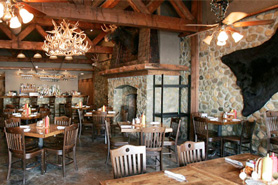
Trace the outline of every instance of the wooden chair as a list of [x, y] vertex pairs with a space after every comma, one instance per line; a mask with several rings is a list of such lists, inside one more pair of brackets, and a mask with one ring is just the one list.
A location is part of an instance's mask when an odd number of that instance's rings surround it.
[[50, 116], [50, 110], [51, 109], [47, 108], [40, 107], [39, 109], [39, 113], [40, 113], [42, 118], [47, 117], [45, 116]]
[[[92, 117], [93, 127], [93, 142], [94, 140], [98, 134], [98, 136], [105, 135], [106, 137], [105, 126], [106, 128], [105, 122], [107, 114], [106, 112], [95, 111], [97, 112], [93, 113]], [[104, 135], [103, 133], [104, 130]]]
[[187, 141], [182, 144], [178, 146], [177, 147], [178, 158], [179, 164], [180, 166], [184, 166], [188, 164], [202, 161], [206, 159], [205, 150], [205, 143], [203, 142], [197, 142]]
[[[241, 124], [242, 126], [242, 128], [240, 136], [222, 136], [222, 142], [223, 146], [222, 150], [223, 154], [222, 156], [225, 156], [225, 144], [226, 142], [235, 143], [236, 145], [236, 149], [238, 149], [234, 152], [237, 154], [241, 154], [242, 148], [247, 148], [249, 149], [249, 153], [252, 153], [252, 137], [256, 122], [243, 121]], [[243, 144], [249, 144], [249, 147], [243, 146]]]
[[160, 127], [155, 126], [151, 127], [143, 128], [141, 132], [141, 145], [145, 145], [146, 147], [146, 155], [151, 157], [155, 157], [155, 167], [157, 167], [156, 163], [158, 160], [160, 164], [160, 168], [161, 172], [163, 169], [162, 156], [162, 152], [165, 135], [165, 129], [164, 127]]
[[24, 133], [23, 129], [22, 129], [18, 127], [13, 127], [15, 128], [5, 128], [6, 139], [7, 141], [9, 161], [7, 179], [8, 181], [10, 176], [12, 164], [12, 157], [18, 158], [22, 160], [23, 176], [23, 184], [27, 183], [26, 182], [25, 174], [26, 172], [26, 160], [34, 158], [38, 156], [41, 156], [41, 172], [43, 175], [44, 171], [44, 149], [34, 148], [33, 148], [29, 150], [25, 148], [25, 140]]
[[111, 158], [114, 177], [114, 179], [119, 178], [145, 173], [146, 171], [146, 147], [144, 146], [140, 146], [126, 145], [117, 149], [111, 150]]
[[[78, 126], [77, 124], [73, 124], [65, 128], [63, 144], [59, 144], [54, 147], [45, 147], [45, 154], [53, 154], [59, 156], [57, 157], [62, 157], [62, 162], [61, 164], [53, 163], [49, 161], [46, 160], [46, 163], [54, 164], [54, 165], [62, 167], [63, 172], [63, 176], [64, 178], [66, 174], [65, 171], [65, 166], [74, 162], [75, 168], [77, 171], [78, 169], [76, 159], [76, 144], [78, 133]], [[72, 152], [73, 152], [73, 158], [70, 158], [68, 154]], [[67, 164], [65, 158], [67, 158], [70, 160]]]
[[108, 163], [109, 157], [110, 152], [111, 148], [115, 148], [125, 145], [129, 144], [128, 139], [129, 138], [121, 137], [111, 137], [111, 131], [110, 122], [109, 122], [105, 120], [106, 129], [107, 145], [108, 152], [107, 155], [106, 164]]
[[178, 159], [177, 148], [178, 141], [180, 128], [181, 123], [181, 119], [179, 118], [171, 118], [171, 121], [170, 126], [173, 130], [174, 131], [169, 134], [169, 137], [165, 137], [163, 146], [167, 148], [170, 151], [162, 154], [170, 154], [170, 157], [172, 153], [174, 153], [176, 158], [176, 162], [178, 163]]
[[217, 132], [212, 130], [209, 130], [208, 125], [207, 119], [202, 117], [194, 116], [193, 118], [193, 122], [195, 138], [195, 142], [197, 142], [199, 140], [205, 141], [206, 157], [207, 158], [208, 158], [208, 154], [210, 150], [216, 150], [216, 148], [209, 144], [216, 142], [220, 143], [220, 147], [217, 148], [220, 150], [220, 155], [222, 155], [221, 147], [222, 145], [222, 140], [220, 136], [218, 136]]
[[266, 126], [267, 134], [267, 151], [268, 153], [272, 151], [276, 153], [278, 153], [278, 151], [273, 149], [272, 145], [278, 145], [278, 111], [266, 111], [264, 115], [265, 122]]
[[84, 117], [84, 110], [78, 109], [77, 112], [78, 110], [79, 125], [79, 139], [83, 131], [83, 127], [86, 128], [86, 127], [90, 127], [91, 129], [92, 136], [92, 140], [94, 140], [93, 135], [93, 122], [90, 120], [86, 120]]
[[64, 116], [60, 116], [62, 117], [55, 117], [54, 120], [54, 124], [58, 126], [70, 126], [71, 124], [71, 118]]
[[16, 109], [12, 109], [9, 108], [5, 109], [4, 108], [3, 113], [4, 119], [6, 119], [10, 118], [13, 113], [15, 113]]
[[6, 104], [5, 107], [7, 109], [15, 109], [15, 105], [11, 104]]
[[21, 118], [17, 118], [11, 117], [13, 118], [10, 118], [6, 120], [5, 121], [5, 127], [8, 128], [15, 127], [19, 127], [21, 124]]

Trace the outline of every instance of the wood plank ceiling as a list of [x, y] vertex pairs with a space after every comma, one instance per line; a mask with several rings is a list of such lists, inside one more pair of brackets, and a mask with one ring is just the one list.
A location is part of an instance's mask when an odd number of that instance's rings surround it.
[[[101, 30], [101, 24], [115, 24], [118, 26], [125, 26], [173, 31], [190, 33], [198, 31], [196, 27], [187, 27], [186, 24], [191, 23], [196, 23], [197, 17], [197, 13], [196, 4], [201, 2], [196, 0], [192, 0], [191, 7], [188, 8], [183, 0], [171, 0], [167, 2], [163, 0], [77, 0], [23, 0], [19, 2], [24, 4], [25, 8], [30, 12], [34, 14], [34, 18], [32, 22], [22, 27], [22, 31], [16, 35], [11, 31], [5, 23], [0, 23], [0, 50], [7, 50], [11, 55], [4, 55], [0, 56], [0, 61], [14, 62], [21, 61], [30, 61], [30, 59], [17, 59], [16, 56], [21, 51], [27, 52], [30, 55], [38, 51], [43, 55], [42, 47], [45, 35], [47, 35], [46, 30], [53, 30], [52, 19], [59, 23], [63, 19], [69, 20], [73, 23], [79, 20], [79, 28], [87, 34], [87, 40], [91, 46], [91, 48], [85, 57], [77, 57], [71, 61], [65, 61], [59, 57], [57, 60], [50, 60], [44, 54], [42, 59], [32, 59], [33, 62], [56, 63], [64, 62], [76, 64], [91, 64], [93, 55], [98, 54], [111, 54], [113, 51], [113, 47], [100, 45], [106, 33]], [[174, 17], [159, 15], [159, 7], [164, 3], [170, 3], [179, 17]]]

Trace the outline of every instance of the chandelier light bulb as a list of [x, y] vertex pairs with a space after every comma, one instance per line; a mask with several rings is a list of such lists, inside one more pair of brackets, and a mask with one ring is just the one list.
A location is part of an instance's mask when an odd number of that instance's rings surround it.
[[23, 23], [25, 23], [25, 24], [30, 22], [34, 17], [34, 15], [28, 12], [26, 9], [22, 8], [21, 8], [19, 12], [20, 15], [22, 19]]
[[210, 45], [211, 42], [213, 37], [211, 34], [210, 36], [207, 36], [204, 40], [203, 38], [203, 42], [204, 42], [208, 45]]
[[220, 41], [218, 40], [217, 44], [218, 46], [222, 46], [226, 45], [226, 41]]
[[219, 34], [217, 38], [219, 42], [220, 41], [226, 41], [228, 39], [228, 35], [227, 34], [223, 29]]
[[235, 43], [239, 42], [243, 37], [244, 36], [236, 32], [233, 32], [232, 35], [233, 40], [234, 38]]
[[4, 8], [5, 10], [3, 3], [0, 3], [0, 17], [1, 19], [4, 15]]
[[19, 21], [17, 16], [15, 16], [11, 18], [10, 23], [10, 28], [15, 28], [13, 29], [21, 27], [21, 23]]

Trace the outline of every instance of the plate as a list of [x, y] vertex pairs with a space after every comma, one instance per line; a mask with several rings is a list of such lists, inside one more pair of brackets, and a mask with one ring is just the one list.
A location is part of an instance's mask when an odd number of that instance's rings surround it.
[[28, 132], [32, 129], [29, 128], [27, 128], [23, 130], [25, 131], [23, 132]]

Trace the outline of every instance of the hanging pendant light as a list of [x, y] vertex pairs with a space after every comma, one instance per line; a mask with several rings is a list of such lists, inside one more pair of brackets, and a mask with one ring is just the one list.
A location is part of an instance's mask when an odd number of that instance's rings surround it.
[[28, 12], [26, 9], [22, 8], [21, 8], [19, 12], [20, 15], [22, 19], [23, 23], [25, 23], [25, 24], [30, 22], [34, 17], [34, 15]]
[[57, 56], [53, 55], [52, 55], [48, 58], [53, 60], [59, 58]]
[[23, 54], [25, 53], [20, 52], [17, 56], [17, 58], [23, 59], [21, 58], [25, 58], [27, 57]]
[[33, 57], [34, 58], [38, 58], [36, 59], [42, 58], [42, 55], [40, 53], [36, 53]]
[[10, 28], [15, 29], [21, 27], [21, 22], [20, 24], [19, 20], [17, 16], [13, 16], [10, 21]]

